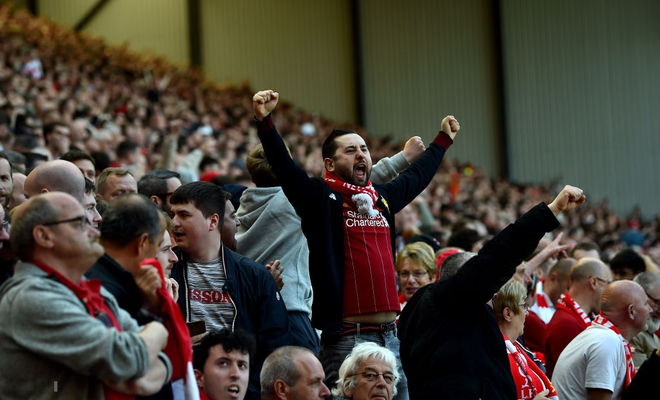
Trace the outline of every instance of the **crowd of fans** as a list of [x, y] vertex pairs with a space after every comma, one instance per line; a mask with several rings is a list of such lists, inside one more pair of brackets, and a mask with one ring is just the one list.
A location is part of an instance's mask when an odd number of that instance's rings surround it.
[[[100, 279], [114, 265], [152, 282], [160, 282], [156, 269], [138, 273], [141, 260], [161, 253], [168, 293], [185, 309], [194, 293], [178, 290], [191, 271], [176, 279], [168, 277], [173, 264], [185, 259], [191, 270], [207, 260], [198, 255], [209, 249], [189, 239], [191, 232], [173, 231], [171, 217], [214, 208], [202, 201], [217, 197], [226, 226], [242, 224], [235, 215], [244, 187], [254, 188], [254, 157], [266, 158], [259, 144], [265, 129], [254, 120], [253, 90], [247, 85], [226, 88], [209, 81], [197, 69], [182, 69], [161, 58], [147, 58], [62, 27], [6, 5], [0, 7], [0, 147], [12, 167], [7, 184], [0, 159], [0, 193], [6, 214], [0, 240], [6, 241], [10, 217], [25, 200], [41, 192], [28, 192], [37, 185], [48, 188], [48, 170], [65, 171], [55, 160], [73, 161], [89, 181], [84, 194], [69, 193], [83, 206], [90, 224], [101, 227], [101, 241], [107, 252], [92, 269]], [[536, 251], [517, 269], [514, 279], [501, 288], [494, 303], [496, 319], [507, 345], [512, 364], [518, 360], [543, 388], [526, 398], [556, 398], [557, 394], [545, 373], [545, 330], [552, 320], [542, 312], [573, 299], [594, 318], [600, 308], [601, 296], [624, 297], [636, 288], [594, 289], [593, 278], [610, 284], [612, 278], [631, 279], [643, 272], [660, 272], [660, 218], [644, 221], [638, 208], [626, 218], [608, 209], [606, 201], [558, 210], [560, 227], [540, 241]], [[553, 184], [545, 186], [521, 184], [490, 176], [474, 164], [445, 159], [425, 190], [396, 215], [396, 270], [402, 310], [420, 287], [451, 278], [470, 259], [460, 253], [479, 252], [493, 237], [541, 202], [550, 204], [563, 187]], [[290, 324], [268, 321], [273, 331], [255, 339], [244, 332], [207, 335], [192, 361], [200, 390], [214, 391], [214, 379], [224, 379], [207, 360], [217, 357], [236, 367], [235, 383], [227, 390], [234, 394], [259, 396], [259, 371], [263, 398], [290, 398], [300, 374], [281, 378], [282, 371], [305, 365], [318, 396], [330, 396], [322, 366], [314, 356], [319, 346], [314, 332], [312, 344], [294, 348], [265, 345], [263, 337], [289, 344], [288, 331], [306, 328], [292, 325], [299, 316], [310, 326], [311, 304], [302, 304], [292, 313], [288, 288], [295, 287], [285, 269], [282, 282], [279, 260], [260, 259], [275, 279], [289, 310]], [[285, 102], [268, 117], [288, 146], [292, 158], [311, 178], [324, 175], [323, 144], [337, 124]], [[367, 347], [355, 347], [339, 370], [335, 395], [355, 398], [359, 390], [369, 391], [382, 383], [391, 386], [403, 378], [395, 356], [382, 347]], [[112, 293], [123, 310], [122, 295], [140, 325], [151, 328], [149, 355], [165, 348], [165, 342], [141, 307], [141, 283], [131, 284], [136, 293]], [[139, 247], [129, 263], [121, 250], [133, 239], [125, 237], [123, 218], [138, 220], [151, 211], [151, 227], [143, 240], [156, 247]], [[365, 138], [374, 163], [398, 154], [406, 145], [355, 125], [347, 126]], [[243, 258], [224, 258], [227, 251], [249, 254], [234, 238], [235, 232], [223, 231], [198, 240], [223, 241], [214, 252], [222, 254], [223, 265], [244, 264]], [[581, 250], [594, 251], [589, 259], [602, 258], [602, 264], [556, 262]], [[0, 252], [3, 263], [2, 281], [13, 275], [13, 255], [6, 249]], [[157, 215], [146, 201], [137, 213], [139, 200], [124, 194], [138, 191], [151, 199], [165, 213]], [[223, 194], [205, 186], [195, 186], [198, 181], [212, 182], [234, 195], [230, 206]], [[272, 282], [249, 289], [249, 298], [263, 297], [274, 286]], [[606, 302], [606, 316], [623, 330], [626, 321], [617, 320], [616, 306]], [[154, 294], [146, 302], [157, 315], [169, 300], [163, 300]], [[250, 304], [249, 308], [260, 307], [276, 320], [285, 307]], [[579, 285], [592, 288], [593, 305], [580, 302]], [[524, 339], [533, 352], [515, 340], [526, 322], [534, 333]], [[649, 297], [657, 285], [654, 279], [639, 281]], [[244, 371], [250, 359], [244, 354], [257, 355], [257, 370]], [[248, 331], [261, 323], [254, 320], [236, 324]], [[153, 371], [155, 356], [137, 369]], [[532, 323], [525, 310], [535, 305]], [[174, 368], [175, 378], [185, 377], [187, 373]], [[108, 387], [120, 392], [122, 388], [106, 384], [105, 395], [109, 397]], [[263, 281], [264, 275], [256, 270], [252, 279]], [[134, 281], [131, 274], [111, 279]], [[161, 380], [173, 377], [161, 371], [156, 376]], [[234, 322], [218, 324], [220, 328], [234, 328]], [[657, 362], [650, 347], [645, 358]], [[308, 283], [305, 300], [311, 300], [311, 287]], [[179, 242], [180, 248], [176, 256], [170, 249]], [[135, 330], [134, 325], [119, 321], [128, 330]], [[396, 385], [384, 395], [397, 395]], [[514, 383], [525, 382], [524, 372]], [[168, 182], [156, 190], [158, 180]], [[282, 356], [294, 363], [282, 364]], [[54, 203], [69, 201], [53, 197]], [[176, 393], [176, 384], [167, 389]], [[194, 203], [191, 211], [183, 206]]]

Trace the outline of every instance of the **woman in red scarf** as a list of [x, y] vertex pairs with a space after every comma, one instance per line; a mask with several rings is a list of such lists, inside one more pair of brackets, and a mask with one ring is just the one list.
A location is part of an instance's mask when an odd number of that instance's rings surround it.
[[435, 262], [435, 254], [431, 246], [422, 242], [415, 242], [405, 246], [397, 256], [395, 265], [399, 279], [400, 285], [400, 291], [399, 300], [402, 309], [415, 292], [420, 288], [433, 282], [437, 271], [437, 266]]
[[545, 374], [528, 355], [524, 348], [516, 339], [523, 334], [525, 318], [527, 314], [526, 289], [520, 282], [511, 279], [498, 291], [493, 301], [493, 309], [505, 342], [509, 358], [512, 375], [517, 388], [517, 400], [541, 400], [546, 399], [557, 400], [558, 396], [552, 384]]

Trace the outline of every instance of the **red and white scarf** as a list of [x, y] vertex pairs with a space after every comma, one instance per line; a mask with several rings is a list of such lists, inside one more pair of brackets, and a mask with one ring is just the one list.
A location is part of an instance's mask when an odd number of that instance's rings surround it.
[[585, 329], [591, 325], [591, 320], [577, 302], [574, 301], [567, 292], [562, 294], [557, 304], [557, 309], [563, 309], [573, 314], [577, 319], [583, 323], [583, 329]]
[[557, 400], [558, 396], [553, 385], [540, 368], [527, 355], [518, 342], [515, 343], [508, 339], [502, 332], [509, 357], [511, 371], [516, 385], [517, 400], [531, 400], [541, 392], [547, 389], [550, 391], [546, 397], [553, 400]]
[[161, 280], [161, 287], [157, 289], [157, 293], [162, 302], [160, 312], [167, 316], [163, 322], [169, 333], [167, 344], [164, 350], [163, 350], [170, 360], [172, 365], [172, 388], [175, 393], [175, 398], [189, 400], [199, 400], [199, 391], [196, 381], [192, 364], [192, 346], [187, 326], [178, 306], [167, 290], [162, 267], [160, 263], [157, 259], [145, 259], [139, 264], [140, 268], [146, 265], [152, 265], [157, 269]]
[[326, 175], [325, 182], [330, 186], [332, 190], [341, 194], [345, 197], [345, 201], [356, 208], [358, 212], [374, 217], [379, 213], [376, 203], [378, 198], [378, 194], [369, 180], [367, 186], [358, 186], [342, 181], [331, 172], [326, 170]]
[[626, 360], [626, 370], [625, 387], [627, 388], [630, 383], [635, 375], [635, 368], [633, 362], [632, 350], [629, 344], [621, 334], [615, 325], [611, 322], [600, 312], [593, 323], [600, 325], [611, 330], [618, 335], [622, 342], [624, 348]]
[[533, 312], [546, 324], [548, 324], [554, 314], [556, 309], [554, 305], [548, 295], [543, 291], [544, 281], [539, 281], [536, 286], [536, 301], [534, 305], [529, 310]]

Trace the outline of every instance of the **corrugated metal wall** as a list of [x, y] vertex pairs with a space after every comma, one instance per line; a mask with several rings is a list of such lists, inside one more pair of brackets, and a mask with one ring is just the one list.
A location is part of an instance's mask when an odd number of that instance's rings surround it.
[[238, 83], [248, 79], [254, 89], [271, 88], [279, 91], [285, 100], [293, 101], [296, 105], [311, 111], [318, 111], [338, 121], [355, 120], [355, 84], [353, 63], [350, 6], [349, 0], [317, 1], [284, 0], [276, 1], [242, 0], [201, 0], [200, 5], [201, 15], [203, 65], [206, 72], [217, 80]]
[[[133, 50], [150, 54], [165, 56], [172, 61], [181, 65], [187, 65], [189, 61], [188, 16], [186, 0], [111, 0], [94, 17], [82, 31], [88, 34], [104, 37], [109, 44], [120, 44], [127, 42]], [[39, 13], [70, 27], [74, 27], [97, 2], [97, 0], [41, 0], [38, 5]]]
[[362, 28], [363, 70], [365, 94], [365, 123], [371, 134], [382, 135], [389, 134], [398, 138], [419, 135], [429, 142], [440, 129], [441, 118], [449, 114], [456, 115], [462, 129], [447, 157], [471, 160], [494, 175], [500, 174], [500, 151], [501, 119], [498, 111], [497, 66], [490, 0], [432, 1], [360, 0], [360, 24]]
[[537, 1], [508, 0], [502, 2], [505, 90], [508, 127], [510, 173], [513, 180], [532, 182], [548, 181], [555, 178], [581, 186], [594, 199], [609, 198], [611, 206], [620, 211], [629, 211], [637, 203], [648, 213], [659, 211], [660, 185], [659, 163], [660, 134], [660, 2], [653, 0], [622, 2], [616, 0], [596, 1], [551, 0]]

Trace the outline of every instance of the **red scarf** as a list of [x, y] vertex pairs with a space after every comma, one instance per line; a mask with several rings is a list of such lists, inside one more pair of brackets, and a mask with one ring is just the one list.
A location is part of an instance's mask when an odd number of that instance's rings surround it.
[[162, 301], [161, 311], [166, 317], [163, 322], [169, 333], [167, 344], [164, 351], [172, 363], [172, 382], [182, 379], [185, 399], [199, 399], [199, 394], [192, 366], [192, 345], [190, 340], [189, 331], [178, 306], [167, 290], [161, 265], [157, 259], [145, 259], [140, 264], [140, 268], [146, 265], [151, 265], [155, 267], [159, 273], [161, 280], [161, 287], [156, 291]]
[[557, 304], [557, 309], [562, 309], [571, 313], [582, 323], [583, 330], [591, 325], [591, 321], [587, 315], [579, 305], [569, 295], [567, 291], [566, 293], [562, 294]]
[[502, 333], [506, 346], [509, 357], [511, 372], [516, 385], [517, 399], [522, 400], [531, 400], [539, 393], [547, 389], [550, 391], [546, 397], [553, 400], [557, 400], [558, 396], [553, 385], [540, 368], [529, 357], [518, 342], [513, 343]]
[[625, 387], [627, 388], [630, 383], [634, 377], [636, 372], [634, 367], [631, 347], [614, 324], [607, 319], [601, 312], [592, 323], [600, 325], [611, 330], [618, 335], [622, 342], [624, 348], [626, 360], [626, 370]]
[[331, 172], [326, 170], [326, 175], [325, 182], [330, 186], [332, 190], [343, 195], [346, 202], [355, 208], [360, 212], [364, 212], [359, 206], [354, 203], [353, 195], [364, 194], [369, 196], [373, 203], [372, 209], [377, 210], [376, 203], [378, 198], [378, 194], [369, 181], [367, 186], [358, 186], [342, 181]]
[[[50, 276], [54, 276], [58, 281], [74, 293], [81, 301], [85, 306], [90, 316], [94, 317], [102, 322], [109, 328], [114, 328], [121, 333], [121, 327], [115, 315], [106, 303], [105, 299], [101, 296], [100, 291], [102, 286], [101, 281], [97, 279], [91, 280], [82, 280], [77, 284], [66, 277], [58, 271], [47, 265], [36, 261], [31, 261], [31, 263], [38, 267]], [[134, 399], [134, 395], [129, 395], [118, 392], [104, 386], [104, 398], [110, 400], [121, 400]]]

